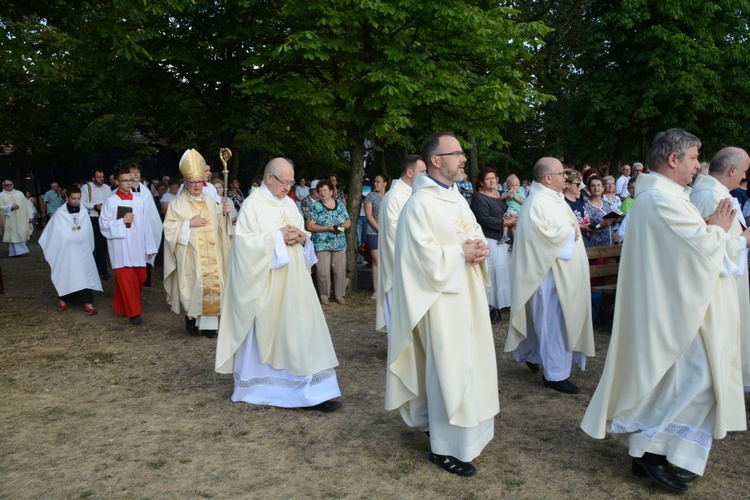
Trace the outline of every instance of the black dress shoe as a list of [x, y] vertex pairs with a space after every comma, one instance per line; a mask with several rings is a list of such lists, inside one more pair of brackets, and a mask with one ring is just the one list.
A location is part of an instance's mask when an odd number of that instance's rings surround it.
[[329, 412], [339, 408], [342, 406], [342, 403], [333, 400], [329, 400], [313, 406], [305, 407], [301, 407], [301, 409], [306, 410], [313, 410], [325, 412]]
[[567, 379], [560, 381], [556, 381], [552, 382], [548, 381], [543, 376], [543, 380], [544, 386], [550, 388], [554, 390], [568, 394], [578, 394], [581, 390]]
[[473, 476], [477, 470], [471, 463], [464, 462], [452, 456], [447, 456], [430, 453], [429, 460], [450, 473], [465, 477]]
[[205, 337], [212, 339], [216, 339], [218, 336], [218, 331], [216, 330], [200, 330], [201, 334]]
[[654, 463], [650, 463], [640, 458], [633, 457], [633, 465], [632, 469], [634, 474], [639, 475], [639, 472], [636, 472], [637, 466], [649, 477], [661, 486], [671, 491], [680, 493], [684, 493], [688, 491], [687, 484], [673, 473], [672, 467], [668, 462], [658, 464]]
[[194, 318], [189, 318], [186, 314], [185, 318], [186, 326], [186, 332], [190, 335], [196, 335], [200, 332], [199, 331], [196, 325], [196, 319]]
[[[686, 483], [694, 481], [701, 477], [700, 475], [691, 472], [685, 469], [679, 467], [672, 464], [669, 464], [672, 474], [681, 480]], [[648, 475], [644, 469], [641, 464], [637, 463], [634, 458], [632, 463], [632, 467], [631, 469], [633, 474], [638, 477], [647, 477]]]
[[145, 324], [143, 320], [140, 315], [139, 315], [129, 319], [130, 324], [134, 326], [141, 326]]
[[528, 368], [534, 373], [537, 373], [539, 370], [539, 366], [538, 364], [527, 361], [525, 363]]

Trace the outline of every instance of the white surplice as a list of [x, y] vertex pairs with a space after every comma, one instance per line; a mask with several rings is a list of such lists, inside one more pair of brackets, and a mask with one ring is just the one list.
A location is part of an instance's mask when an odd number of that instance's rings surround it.
[[[111, 265], [113, 269], [125, 267], [146, 267], [146, 254], [155, 254], [158, 250], [158, 243], [154, 240], [149, 218], [146, 214], [144, 206], [140, 198], [135, 196], [130, 200], [122, 200], [116, 191], [104, 201], [99, 219], [102, 235], [106, 236]], [[134, 218], [130, 228], [126, 227], [123, 219], [117, 219], [117, 206], [132, 207]]]

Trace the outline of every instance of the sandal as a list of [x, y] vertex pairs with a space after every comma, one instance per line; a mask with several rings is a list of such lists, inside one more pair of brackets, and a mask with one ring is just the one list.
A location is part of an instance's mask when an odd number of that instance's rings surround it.
[[454, 474], [465, 477], [472, 476], [478, 471], [476, 469], [472, 464], [461, 461], [454, 457], [434, 454], [435, 453], [430, 453], [429, 459], [433, 463], [447, 471]]

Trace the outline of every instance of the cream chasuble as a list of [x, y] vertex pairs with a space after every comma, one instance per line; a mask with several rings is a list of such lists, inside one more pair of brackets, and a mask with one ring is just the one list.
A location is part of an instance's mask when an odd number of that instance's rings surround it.
[[[200, 197], [193, 197], [186, 190], [183, 193], [170, 203], [164, 222], [165, 250], [164, 255], [164, 286], [167, 293], [167, 302], [176, 314], [183, 312], [193, 319], [205, 315], [220, 315], [230, 248], [230, 237], [224, 215], [213, 199], [202, 193]], [[190, 228], [190, 218], [199, 215], [209, 220], [206, 226]]]
[[[286, 246], [289, 264], [271, 270], [275, 254], [274, 249], [280, 229], [288, 224], [304, 231], [304, 221], [294, 202], [288, 196], [278, 200], [265, 189], [260, 188], [253, 191], [243, 204], [238, 218], [231, 250], [225, 297], [222, 308], [215, 367], [218, 373], [232, 373], [235, 354], [254, 324], [261, 363], [268, 364], [277, 369], [283, 369], [297, 376], [311, 375], [332, 368], [338, 364], [326, 322], [300, 245]], [[307, 244], [312, 245], [308, 237]]]
[[522, 206], [517, 225], [511, 260], [511, 318], [505, 346], [505, 352], [514, 351], [527, 336], [526, 304], [539, 287], [548, 272], [552, 271], [566, 327], [568, 350], [582, 353], [590, 357], [595, 355], [592, 321], [588, 262], [585, 248], [581, 236], [574, 242], [571, 260], [564, 260], [558, 257], [571, 238], [571, 233], [578, 225], [576, 218], [562, 196], [538, 183], [533, 181], [528, 199]]
[[[701, 335], [705, 349], [701, 348], [696, 363], [708, 364], [715, 400], [710, 402], [710, 411], [715, 413], [714, 428], [706, 430], [718, 438], [724, 437], [727, 431], [746, 429], [745, 410], [739, 355], [739, 316], [735, 277], [721, 277], [725, 254], [738, 263], [743, 251], [739, 239], [726, 233], [719, 226], [708, 225], [680, 185], [656, 173], [638, 176], [635, 202], [632, 209], [621, 257], [612, 336], [602, 376], [580, 427], [593, 438], [604, 438], [606, 432], [611, 432], [611, 423], [649, 397], [667, 373], [693, 344], [697, 335]], [[676, 386], [670, 393], [678, 396], [681, 392]]]
[[[750, 284], [748, 280], [748, 270], [746, 265], [743, 270], [736, 276], [740, 318], [740, 342], [741, 350], [740, 354], [742, 369], [743, 383], [744, 387], [750, 387]], [[691, 202], [697, 207], [703, 217], [707, 217], [714, 212], [718, 204], [722, 199], [731, 198], [730, 191], [711, 175], [701, 175], [696, 178], [690, 197]], [[744, 229], [744, 220], [740, 209], [737, 218], [730, 228], [729, 234], [739, 239]]]
[[92, 225], [87, 210], [81, 206], [81, 212], [70, 214], [66, 203], [58, 209], [48, 222], [38, 242], [51, 269], [51, 278], [59, 297], [81, 290], [88, 289], [102, 291], [101, 283], [93, 256], [94, 244], [94, 237]]
[[455, 187], [448, 189], [439, 186], [425, 174], [415, 177], [412, 196], [401, 211], [397, 230], [393, 281], [393, 312], [388, 342], [388, 369], [386, 375], [385, 409], [392, 410], [408, 404], [410, 400], [426, 397], [419, 393], [419, 379], [424, 376], [424, 358], [417, 355], [413, 339], [418, 324], [428, 324], [430, 341], [441, 392], [450, 424], [461, 427], [475, 427], [499, 413], [495, 351], [485, 287], [489, 282], [485, 263], [474, 265], [465, 262], [461, 246], [469, 239], [485, 239], [468, 204]]
[[412, 187], [398, 179], [393, 181], [391, 188], [385, 195], [381, 202], [378, 221], [379, 228], [378, 233], [378, 284], [376, 312], [376, 329], [385, 332], [386, 328], [385, 302], [387, 293], [391, 292], [392, 288], [395, 246], [397, 223], [401, 211], [411, 195]]
[[[17, 190], [8, 191], [3, 189], [0, 193], [0, 214], [3, 218], [2, 241], [6, 243], [23, 243], [30, 239], [33, 229], [29, 222], [34, 213], [30, 211], [28, 201], [22, 192]], [[20, 207], [15, 210], [11, 210], [12, 204], [16, 204]]]

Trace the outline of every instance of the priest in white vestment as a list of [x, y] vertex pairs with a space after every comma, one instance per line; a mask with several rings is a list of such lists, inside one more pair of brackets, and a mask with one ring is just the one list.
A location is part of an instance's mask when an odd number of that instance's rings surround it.
[[127, 316], [131, 325], [140, 326], [144, 324], [141, 314], [143, 310], [141, 300], [141, 291], [147, 277], [146, 264], [158, 251], [158, 243], [154, 239], [149, 218], [140, 197], [136, 197], [132, 191], [133, 176], [128, 168], [123, 167], [117, 171], [118, 188], [103, 204], [99, 220], [102, 234], [107, 238], [110, 261], [115, 274], [115, 288], [112, 306], [114, 314]]
[[426, 171], [426, 165], [419, 155], [407, 155], [401, 161], [401, 175], [399, 179], [393, 181], [392, 185], [381, 201], [378, 222], [379, 227], [378, 234], [379, 263], [378, 268], [378, 284], [376, 310], [376, 329], [387, 333], [389, 328], [392, 305], [393, 274], [396, 232], [398, 219], [401, 211], [411, 195], [413, 182], [416, 176]]
[[222, 303], [215, 367], [217, 373], [234, 373], [234, 391], [231, 400], [261, 405], [329, 411], [340, 407], [341, 403], [332, 399], [341, 396], [334, 368], [338, 363], [324, 315], [312, 282], [310, 269], [316, 260], [312, 242], [304, 229], [304, 221], [294, 202], [287, 195], [294, 182], [293, 166], [284, 158], [275, 158], [266, 165], [263, 184], [252, 192], [243, 204], [235, 227], [224, 299]]
[[58, 295], [58, 310], [68, 310], [68, 304], [80, 305], [87, 314], [92, 315], [97, 313], [94, 306], [93, 291], [103, 291], [94, 257], [94, 234], [91, 220], [86, 209], [81, 210], [82, 192], [77, 186], [70, 186], [67, 191], [68, 202], [55, 212], [55, 216], [50, 218], [39, 239], [39, 243], [45, 257], [51, 268], [51, 278]]
[[30, 238], [33, 231], [32, 223], [33, 221], [33, 213], [29, 208], [29, 204], [26, 198], [22, 192], [14, 189], [12, 180], [7, 179], [3, 181], [3, 189], [0, 193], [0, 213], [3, 217], [2, 236], [2, 241], [9, 244], [9, 257], [19, 257], [30, 252], [25, 244]]
[[556, 158], [541, 158], [533, 168], [534, 181], [531, 186], [529, 196], [520, 211], [511, 261], [511, 316], [505, 351], [512, 351], [516, 360], [527, 364], [535, 373], [540, 363], [543, 367], [543, 382], [545, 386], [561, 392], [575, 394], [581, 390], [568, 380], [573, 362], [585, 369], [586, 356], [595, 356], [591, 309], [591, 298], [587, 254], [579, 232], [577, 219], [564, 199], [562, 192], [566, 182], [563, 165]]
[[[734, 236], [740, 236], [747, 227], [738, 201], [730, 195], [730, 191], [739, 187], [750, 165], [750, 158], [745, 150], [734, 147], [727, 147], [716, 153], [710, 163], [708, 175], [700, 175], [696, 177], [690, 197], [691, 202], [698, 208], [703, 217], [707, 217], [715, 211], [718, 204], [723, 198], [731, 200], [737, 214], [728, 233]], [[750, 391], [750, 284], [748, 280], [748, 266], [741, 266], [736, 276], [740, 316], [740, 335], [742, 374], [745, 393]], [[742, 261], [747, 262], [746, 258]]]
[[489, 253], [487, 242], [467, 202], [459, 192], [456, 183], [465, 177], [464, 168], [466, 157], [458, 140], [452, 134], [438, 133], [428, 138], [422, 148], [422, 157], [427, 166], [428, 175], [419, 175], [414, 180], [412, 196], [406, 203], [399, 217], [395, 246], [393, 280], [393, 311], [388, 338], [385, 409], [399, 411], [406, 424], [428, 434], [430, 441], [430, 460], [447, 471], [462, 476], [472, 476], [477, 469], [469, 462], [478, 456], [494, 435], [494, 417], [499, 411], [496, 359], [486, 293], [489, 280], [485, 261]]
[[607, 433], [628, 447], [633, 473], [642, 477], [649, 476], [664, 488], [679, 492], [688, 491], [687, 483], [703, 474], [713, 438], [722, 439], [728, 431], [746, 429], [745, 408], [739, 353], [740, 325], [735, 275], [748, 262], [742, 258], [750, 233], [745, 230], [740, 237], [729, 232], [735, 216], [730, 200], [722, 200], [706, 222], [684, 190], [700, 167], [698, 159], [699, 138], [680, 129], [657, 133], [651, 149], [649, 161], [652, 172], [637, 178], [635, 199], [620, 262], [612, 336], [602, 376], [581, 424], [582, 429], [592, 437], [600, 439]]
[[208, 197], [203, 191], [203, 175], [205, 160], [194, 148], [183, 153], [179, 166], [186, 189], [169, 204], [164, 223], [165, 250], [164, 255], [164, 286], [167, 293], [167, 301], [175, 314], [185, 313], [186, 331], [193, 336], [199, 332], [210, 338], [216, 338], [224, 293], [230, 248], [231, 224], [227, 224], [226, 214], [232, 209], [229, 202], [225, 202], [223, 214], [213, 198]]

